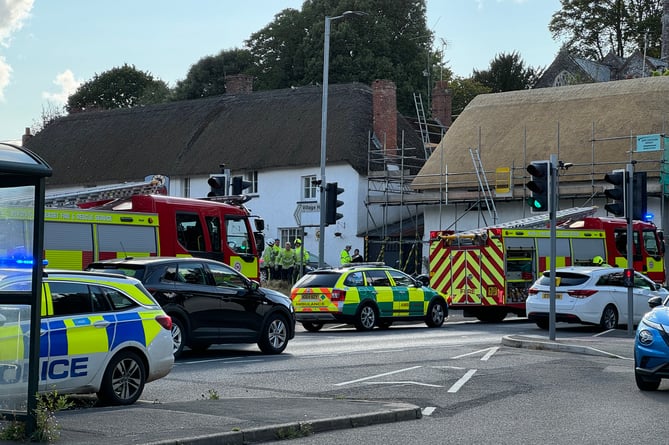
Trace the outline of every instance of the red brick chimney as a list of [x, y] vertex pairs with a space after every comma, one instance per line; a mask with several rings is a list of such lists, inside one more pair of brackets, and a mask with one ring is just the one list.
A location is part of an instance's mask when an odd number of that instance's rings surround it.
[[226, 94], [240, 94], [251, 93], [253, 90], [253, 76], [248, 75], [244, 74], [238, 74], [234, 75], [229, 75], [225, 76]]
[[372, 83], [373, 99], [373, 120], [374, 132], [385, 148], [387, 155], [397, 155], [397, 116], [396, 93], [396, 85], [391, 80], [376, 80]]
[[448, 88], [448, 82], [442, 80], [436, 82], [432, 92], [432, 118], [436, 119], [448, 129], [452, 123], [452, 96], [451, 92]]
[[26, 146], [28, 142], [32, 137], [31, 131], [30, 127], [25, 127], [25, 132], [22, 136], [22, 146]]

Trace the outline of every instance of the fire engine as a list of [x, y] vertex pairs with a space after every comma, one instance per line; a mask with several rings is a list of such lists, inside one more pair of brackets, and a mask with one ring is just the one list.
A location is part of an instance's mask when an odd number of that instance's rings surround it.
[[[93, 261], [128, 256], [190, 256], [210, 258], [226, 263], [251, 279], [259, 279], [259, 248], [264, 245], [264, 220], [252, 215], [244, 205], [248, 198], [244, 195], [197, 199], [166, 196], [164, 184], [155, 177], [151, 181], [99, 187], [77, 192], [45, 196], [44, 254], [50, 268], [81, 270]], [[20, 206], [4, 206], [0, 207], [0, 224], [4, 225], [5, 236], [11, 236], [17, 251], [30, 244], [32, 211], [21, 210]], [[256, 233], [252, 229], [250, 219], [254, 218]], [[2, 252], [10, 257], [18, 252]]]
[[[490, 322], [501, 321], [510, 312], [524, 317], [528, 290], [541, 273], [551, 267], [550, 248], [550, 231], [547, 227], [547, 216], [538, 215], [503, 224], [460, 233], [452, 231], [435, 231], [430, 233], [430, 285], [447, 296], [451, 309], [463, 309], [465, 316], [473, 316], [482, 321]], [[555, 267], [591, 265], [594, 256], [602, 256], [610, 266], [627, 267], [627, 222], [621, 218], [593, 217], [597, 207], [580, 207], [557, 212]], [[633, 268], [644, 273], [656, 282], [661, 284], [665, 281], [663, 237], [654, 224], [642, 221], [633, 221]]]

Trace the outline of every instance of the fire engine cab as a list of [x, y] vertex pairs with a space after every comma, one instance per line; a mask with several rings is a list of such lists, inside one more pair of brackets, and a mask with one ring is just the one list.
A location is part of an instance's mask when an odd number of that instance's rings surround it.
[[[463, 309], [465, 316], [473, 316], [482, 321], [492, 322], [504, 319], [509, 312], [524, 316], [528, 290], [541, 273], [551, 267], [550, 248], [550, 231], [547, 227], [547, 216], [539, 215], [495, 226], [459, 233], [452, 231], [435, 231], [430, 233], [430, 285], [448, 297], [450, 309]], [[610, 266], [627, 268], [627, 222], [621, 218], [593, 217], [597, 207], [586, 207], [557, 211], [556, 246], [555, 266], [592, 265], [592, 258], [601, 255]], [[642, 272], [657, 283], [663, 284], [665, 280], [663, 240], [655, 225], [649, 222], [635, 221], [633, 225], [633, 268]]]
[[[76, 270], [83, 270], [93, 261], [131, 256], [190, 256], [210, 258], [226, 263], [251, 279], [259, 279], [259, 247], [264, 245], [264, 221], [254, 216], [256, 233], [251, 228], [251, 214], [243, 204], [247, 200], [244, 195], [198, 199], [165, 196], [165, 187], [158, 176], [150, 181], [99, 187], [77, 192], [45, 196], [44, 254], [50, 268]], [[32, 233], [25, 221], [32, 218], [32, 211], [26, 211], [19, 205], [4, 205], [0, 206], [0, 223], [6, 236], [13, 237], [11, 244], [17, 246], [16, 252], [4, 252], [5, 256], [19, 256], [21, 246], [29, 245]]]

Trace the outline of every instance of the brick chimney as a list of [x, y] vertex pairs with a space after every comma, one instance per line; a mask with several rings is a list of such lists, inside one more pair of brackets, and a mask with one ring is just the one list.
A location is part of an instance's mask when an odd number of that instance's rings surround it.
[[451, 92], [448, 88], [448, 82], [442, 80], [436, 82], [432, 92], [432, 117], [437, 120], [447, 128], [451, 127], [452, 121], [452, 96]]
[[22, 136], [22, 146], [26, 146], [28, 142], [33, 136], [31, 133], [31, 131], [30, 127], [25, 127], [25, 132]]
[[380, 141], [385, 147], [387, 155], [397, 155], [397, 116], [396, 93], [396, 87], [395, 83], [389, 80], [376, 80], [372, 83], [373, 99], [373, 124], [374, 132]]
[[238, 74], [234, 75], [229, 75], [225, 76], [226, 94], [242, 94], [251, 93], [253, 90], [253, 76], [248, 75], [244, 74]]

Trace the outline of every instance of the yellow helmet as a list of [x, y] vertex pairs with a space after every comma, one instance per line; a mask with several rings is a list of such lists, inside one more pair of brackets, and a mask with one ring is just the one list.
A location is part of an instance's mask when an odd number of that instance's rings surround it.
[[604, 260], [600, 255], [596, 256], [592, 259], [592, 263], [597, 266], [600, 266], [604, 264]]
[[298, 238], [295, 239], [293, 244], [301, 244], [301, 240]]

